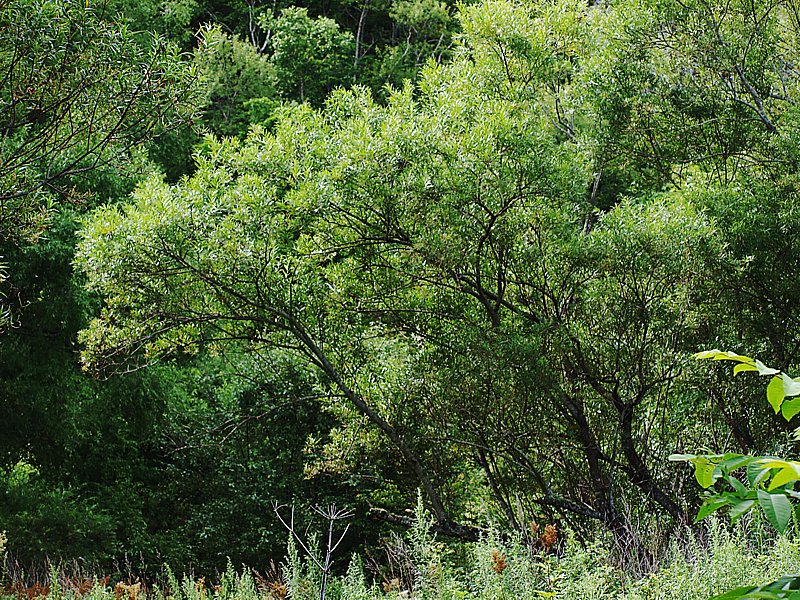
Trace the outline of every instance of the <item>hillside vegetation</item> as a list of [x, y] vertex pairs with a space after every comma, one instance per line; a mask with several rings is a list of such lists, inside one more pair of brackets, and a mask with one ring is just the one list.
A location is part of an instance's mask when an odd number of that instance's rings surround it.
[[[794, 486], [800, 475], [791, 421], [800, 408], [800, 383], [785, 373], [800, 373], [800, 171], [800, 10], [793, 0], [615, 0], [590, 4], [565, 0], [495, 0], [454, 4], [436, 0], [332, 0], [301, 5], [255, 0], [11, 0], [0, 4], [0, 526], [7, 534], [6, 582], [19, 591], [50, 580], [49, 597], [73, 594], [44, 575], [45, 565], [84, 561], [91, 575], [164, 582], [163, 565], [212, 580], [230, 564], [262, 568], [271, 561], [293, 598], [305, 593], [358, 598], [407, 593], [420, 597], [698, 598], [785, 575], [796, 569]], [[317, 527], [322, 551], [316, 570], [285, 551]], [[773, 376], [766, 393], [752, 376], [692, 360], [693, 353], [714, 348], [734, 351], [700, 354]], [[326, 519], [336, 505], [343, 509], [335, 566], [325, 561]], [[216, 595], [272, 594], [230, 571]], [[745, 529], [693, 524], [719, 508]], [[113, 578], [85, 593], [110, 595]]]

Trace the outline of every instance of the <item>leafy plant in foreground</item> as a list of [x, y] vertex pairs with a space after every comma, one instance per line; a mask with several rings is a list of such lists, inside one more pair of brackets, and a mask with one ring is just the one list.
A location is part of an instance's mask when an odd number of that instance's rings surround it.
[[[800, 498], [800, 493], [794, 490], [795, 483], [800, 480], [800, 462], [769, 456], [764, 457], [730, 453], [710, 455], [673, 454], [668, 458], [673, 461], [687, 461], [694, 465], [696, 481], [708, 491], [720, 480], [728, 484], [729, 490], [708, 494], [695, 519], [696, 522], [727, 506], [731, 520], [735, 521], [752, 510], [755, 506], [759, 506], [769, 522], [781, 533], [785, 532], [792, 515], [792, 499]], [[736, 362], [733, 374], [752, 371], [771, 378], [766, 391], [767, 399], [774, 411], [790, 421], [800, 410], [800, 378], [794, 378], [755, 359], [728, 351], [710, 350], [694, 354], [695, 359], [727, 360]], [[715, 597], [715, 600], [729, 600], [749, 598], [775, 598], [800, 599], [800, 574], [785, 577], [765, 585], [740, 587]], [[745, 470], [745, 477], [737, 476], [733, 473]], [[800, 433], [799, 427], [795, 432], [795, 437]]]
[[[721, 480], [731, 486], [728, 491], [708, 494], [695, 520], [700, 520], [722, 508], [730, 507], [730, 518], [734, 521], [759, 505], [770, 523], [781, 533], [785, 531], [791, 517], [791, 498], [800, 498], [800, 493], [794, 491], [793, 486], [800, 478], [800, 462], [770, 456], [762, 457], [731, 453], [718, 454], [673, 454], [668, 458], [673, 461], [687, 461], [694, 465], [696, 481], [707, 491]], [[776, 413], [780, 412], [787, 422], [800, 411], [800, 387], [800, 381], [747, 356], [716, 350], [711, 350], [695, 354], [696, 359], [727, 360], [739, 363], [734, 367], [734, 375], [742, 372], [753, 371], [772, 378], [767, 388], [767, 398]], [[745, 469], [745, 479], [735, 476], [734, 472]]]

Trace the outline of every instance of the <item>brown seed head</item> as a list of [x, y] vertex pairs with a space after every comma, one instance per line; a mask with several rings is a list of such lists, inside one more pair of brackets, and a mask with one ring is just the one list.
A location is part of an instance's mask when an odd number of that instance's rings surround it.
[[545, 528], [544, 532], [540, 539], [540, 541], [545, 550], [549, 551], [555, 544], [557, 540], [557, 530], [555, 524], [548, 524]]
[[507, 569], [509, 565], [506, 561], [506, 556], [498, 550], [492, 550], [492, 568], [497, 574], [501, 574]]

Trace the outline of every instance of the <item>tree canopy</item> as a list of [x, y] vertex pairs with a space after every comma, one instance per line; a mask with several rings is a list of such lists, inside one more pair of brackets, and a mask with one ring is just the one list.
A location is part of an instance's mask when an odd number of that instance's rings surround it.
[[[229, 546], [248, 559], [278, 544], [276, 531], [256, 526], [270, 499], [345, 497], [373, 516], [401, 523], [419, 488], [441, 531], [474, 540], [487, 520], [524, 533], [534, 517], [566, 521], [581, 535], [603, 526], [623, 545], [636, 541], [631, 514], [679, 525], [692, 520], [700, 501], [688, 471], [664, 462], [666, 456], [712, 445], [746, 455], [779, 446], [784, 428], [742, 383], [693, 365], [690, 354], [707, 347], [740, 348], [787, 373], [796, 370], [800, 336], [798, 176], [798, 16], [793, 2], [626, 0], [589, 4], [568, 0], [491, 0], [461, 5], [419, 0], [308, 3], [203, 1], [75, 3], [17, 0], [0, 9], [0, 262], [10, 265], [5, 294], [28, 316], [1, 334], [0, 372], [9, 395], [0, 415], [15, 431], [0, 440], [0, 491], [22, 514], [36, 504], [34, 530], [50, 522], [54, 505], [78, 519], [103, 560], [131, 544], [150, 559], [166, 548], [179, 564], [218, 560]], [[137, 489], [137, 504], [118, 510], [119, 489]], [[204, 490], [196, 475], [218, 465]], [[129, 529], [104, 531], [124, 519]]]
[[[690, 420], [677, 406], [692, 401], [691, 390], [680, 380], [682, 357], [725, 332], [749, 331], [781, 353], [784, 337], [758, 312], [734, 302], [743, 296], [779, 303], [787, 289], [759, 273], [755, 290], [746, 240], [736, 236], [751, 218], [748, 201], [770, 205], [792, 204], [795, 74], [791, 54], [797, 25], [789, 4], [708, 3], [683, 7], [660, 2], [634, 2], [595, 8], [572, 2], [514, 2], [496, 0], [460, 9], [460, 39], [451, 62], [425, 66], [416, 84], [390, 90], [383, 104], [362, 88], [336, 92], [317, 111], [305, 105], [280, 111], [274, 131], [255, 128], [245, 141], [209, 142], [193, 177], [175, 186], [152, 180], [139, 187], [130, 205], [100, 209], [86, 226], [77, 259], [92, 288], [107, 299], [102, 313], [83, 334], [87, 367], [155, 358], [177, 350], [278, 347], [290, 349], [320, 369], [331, 392], [346, 399], [337, 409], [342, 428], [353, 429], [365, 418], [384, 439], [363, 442], [394, 447], [400, 472], [423, 487], [439, 521], [450, 522], [458, 510], [448, 502], [463, 464], [480, 468], [507, 522], [522, 527], [514, 498], [525, 498], [528, 511], [555, 511], [599, 520], [614, 530], [623, 527], [619, 503], [640, 497], [680, 521], [688, 516], [683, 499], [674, 493], [673, 474], [656, 467], [671, 446], [696, 442]], [[793, 256], [794, 239], [773, 222], [756, 235], [776, 237], [774, 250]]]

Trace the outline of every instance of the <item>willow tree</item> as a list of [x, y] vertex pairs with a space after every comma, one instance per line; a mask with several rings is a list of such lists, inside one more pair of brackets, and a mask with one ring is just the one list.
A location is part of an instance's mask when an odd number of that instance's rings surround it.
[[[671, 126], [665, 114], [707, 123], [669, 95], [671, 69], [697, 49], [690, 33], [674, 36], [675, 52], [664, 52], [660, 35], [683, 30], [645, 2], [593, 9], [579, 3], [492, 1], [461, 9], [462, 38], [451, 64], [427, 66], [416, 85], [392, 91], [381, 105], [362, 89], [335, 92], [321, 111], [304, 106], [283, 110], [272, 133], [257, 129], [244, 141], [210, 142], [194, 177], [171, 187], [155, 179], [139, 188], [129, 206], [100, 209], [87, 224], [78, 260], [92, 287], [107, 298], [103, 313], [83, 334], [88, 369], [145, 363], [179, 350], [280, 347], [294, 352], [322, 371], [339, 426], [350, 455], [332, 453], [357, 471], [378, 447], [398, 469], [396, 480], [421, 486], [443, 530], [473, 536], [453, 521], [470, 509], [457, 494], [462, 469], [481, 473], [483, 485], [510, 526], [525, 529], [527, 519], [542, 512], [565, 514], [577, 522], [595, 520], [624, 535], [626, 517], [619, 503], [641, 501], [680, 522], [689, 514], [675, 484], [680, 475], [659, 467], [671, 449], [695, 442], [690, 400], [679, 383], [681, 358], [714, 336], [704, 321], [721, 290], [712, 277], [730, 257], [705, 209], [710, 196], [719, 192], [720, 159], [687, 146], [687, 132]], [[739, 131], [743, 146], [763, 154], [771, 134], [761, 114], [752, 111], [719, 124], [721, 140]], [[697, 87], [734, 111], [744, 82], [733, 89]], [[627, 72], [616, 69], [626, 52], [634, 58]], [[652, 124], [637, 130], [637, 120], [653, 117]]]
[[59, 201], [81, 201], [75, 185], [93, 171], [104, 169], [122, 170], [127, 166], [135, 169], [140, 146], [162, 133], [185, 124], [196, 110], [192, 95], [193, 75], [166, 40], [154, 38], [146, 42], [109, 19], [113, 16], [104, 14], [104, 4], [71, 1], [55, 3], [38, 0], [16, 0], [0, 4], [0, 240], [16, 242], [34, 239], [46, 225], [48, 214]]

